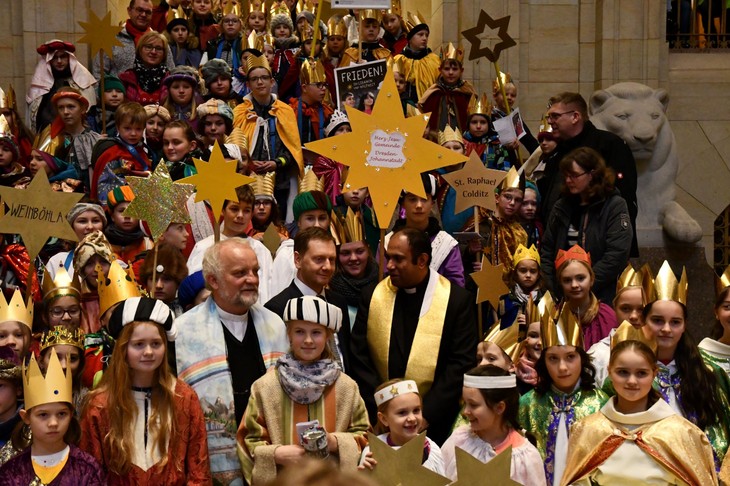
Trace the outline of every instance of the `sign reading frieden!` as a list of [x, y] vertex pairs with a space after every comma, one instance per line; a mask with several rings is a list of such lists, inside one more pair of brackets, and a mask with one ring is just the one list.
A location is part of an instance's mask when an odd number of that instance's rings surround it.
[[334, 69], [336, 87], [337, 105], [339, 110], [345, 111], [345, 105], [367, 112], [373, 108], [375, 100], [380, 90], [387, 71], [387, 60], [379, 60], [360, 64], [356, 64]]
[[396, 132], [388, 134], [382, 130], [375, 130], [370, 136], [371, 149], [366, 159], [368, 164], [376, 167], [393, 168], [401, 168], [406, 161], [406, 158], [403, 152], [403, 148], [405, 143], [405, 138], [403, 134]]

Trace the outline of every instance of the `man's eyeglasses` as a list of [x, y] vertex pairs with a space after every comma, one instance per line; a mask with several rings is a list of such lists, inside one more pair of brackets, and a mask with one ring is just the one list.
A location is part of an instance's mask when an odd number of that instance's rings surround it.
[[137, 14], [140, 15], [151, 16], [153, 12], [151, 9], [146, 9], [139, 7], [135, 7], [134, 9]]
[[564, 176], [566, 180], [575, 180], [587, 174], [589, 172], [582, 172], [582, 173], [575, 174], [577, 173], [565, 173]]
[[547, 113], [546, 118], [550, 121], [555, 121], [564, 115], [577, 112], [575, 110], [572, 110], [564, 112], [559, 112]]
[[263, 76], [250, 77], [249, 76], [248, 81], [252, 83], [256, 83], [260, 81], [268, 81], [272, 79], [272, 75], [261, 75]]
[[141, 50], [144, 50], [148, 52], [154, 51], [157, 52], [162, 52], [164, 51], [164, 47], [160, 46], [143, 45]]

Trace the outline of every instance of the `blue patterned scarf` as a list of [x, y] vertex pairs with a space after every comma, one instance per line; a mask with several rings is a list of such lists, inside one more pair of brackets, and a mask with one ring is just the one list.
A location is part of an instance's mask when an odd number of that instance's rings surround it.
[[312, 363], [304, 363], [296, 359], [291, 352], [279, 358], [276, 366], [281, 386], [292, 401], [306, 405], [313, 403], [320, 399], [325, 389], [336, 381], [341, 371], [333, 359], [322, 359]]

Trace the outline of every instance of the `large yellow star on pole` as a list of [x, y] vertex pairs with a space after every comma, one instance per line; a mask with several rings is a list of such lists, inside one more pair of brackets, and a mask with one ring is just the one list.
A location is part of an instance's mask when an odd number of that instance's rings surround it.
[[478, 287], [477, 294], [476, 303], [479, 304], [488, 300], [496, 309], [499, 304], [499, 298], [510, 291], [503, 281], [504, 267], [502, 264], [494, 266], [490, 263], [487, 257], [483, 254], [482, 261], [482, 268], [480, 271], [471, 273], [470, 275]]
[[356, 109], [346, 108], [353, 132], [304, 144], [307, 149], [348, 166], [349, 170], [343, 191], [364, 187], [368, 187], [380, 229], [387, 228], [402, 190], [426, 197], [420, 174], [446, 166], [460, 163], [467, 159], [464, 155], [444, 148], [422, 137], [429, 115], [405, 118], [391, 68], [389, 68], [370, 116]]
[[70, 193], [52, 191], [45, 171], [40, 170], [25, 190], [0, 186], [0, 196], [8, 208], [4, 215], [0, 219], [0, 233], [11, 234], [20, 234], [27, 249], [31, 261], [36, 257], [49, 237], [53, 236], [67, 240], [74, 241], [79, 240], [65, 217], [84, 194]]
[[180, 183], [194, 184], [196, 191], [196, 203], [207, 199], [211, 206], [213, 213], [216, 218], [220, 215], [226, 200], [238, 201], [236, 188], [254, 182], [255, 179], [237, 172], [237, 161], [226, 162], [219, 145], [216, 141], [208, 162], [195, 158], [193, 159], [198, 173], [180, 180]]
[[88, 22], [78, 21], [78, 23], [84, 30], [84, 35], [77, 41], [80, 43], [85, 43], [89, 45], [90, 52], [93, 56], [102, 49], [108, 57], [112, 58], [112, 48], [115, 46], [122, 46], [121, 42], [116, 38], [117, 34], [121, 31], [121, 27], [111, 22], [111, 13], [109, 10], [103, 18], [99, 18], [92, 9], [88, 9]]
[[148, 177], [127, 176], [126, 180], [135, 196], [123, 214], [145, 221], [149, 228], [153, 240], [157, 241], [171, 223], [189, 223], [191, 220], [187, 210], [186, 202], [193, 193], [194, 185], [173, 182], [170, 176], [164, 160], [161, 160], [152, 174]]
[[424, 432], [414, 438], [397, 450], [391, 447], [372, 433], [368, 433], [369, 445], [374, 459], [378, 462], [371, 474], [378, 486], [444, 486], [450, 484], [450, 480], [422, 466], [424, 443], [427, 434]]
[[458, 213], [473, 206], [478, 206], [496, 212], [495, 190], [506, 176], [508, 172], [486, 168], [476, 152], [472, 151], [468, 160], [462, 169], [442, 175], [443, 179], [447, 181], [456, 192], [456, 198], [454, 212]]
[[488, 477], [488, 483], [501, 486], [520, 486], [520, 483], [512, 480], [510, 475], [511, 467], [512, 448], [511, 446], [506, 449], [494, 457], [487, 463], [482, 462], [459, 447], [455, 447], [455, 455], [457, 470], [457, 481], [450, 486], [470, 486], [478, 484], [484, 484]]

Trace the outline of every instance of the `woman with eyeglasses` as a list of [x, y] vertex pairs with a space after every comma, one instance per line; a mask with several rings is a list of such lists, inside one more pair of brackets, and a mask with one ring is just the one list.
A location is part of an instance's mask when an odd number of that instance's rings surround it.
[[633, 235], [631, 220], [626, 202], [614, 186], [614, 173], [606, 165], [600, 154], [593, 149], [582, 147], [567, 154], [560, 162], [560, 171], [564, 180], [562, 196], [552, 208], [542, 240], [541, 256], [543, 273], [552, 290], [561, 291], [556, 278], [555, 259], [559, 250], [567, 250], [577, 244], [591, 255], [595, 277], [593, 292], [600, 301], [610, 305], [615, 294], [616, 281], [625, 267], [629, 257]]
[[130, 102], [137, 102], [143, 105], [154, 104], [159, 104], [166, 93], [166, 89], [163, 84], [163, 80], [168, 74], [167, 60], [168, 42], [165, 36], [155, 31], [151, 31], [142, 35], [137, 44], [133, 68], [123, 72], [119, 76], [126, 88], [126, 100]]

